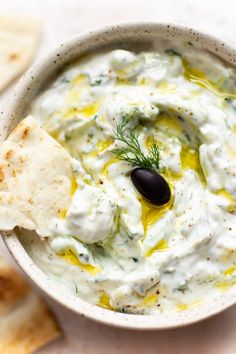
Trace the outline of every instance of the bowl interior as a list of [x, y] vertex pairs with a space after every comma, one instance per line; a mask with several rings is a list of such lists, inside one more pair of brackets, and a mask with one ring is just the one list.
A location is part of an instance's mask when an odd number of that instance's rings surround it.
[[[0, 141], [3, 141], [18, 122], [25, 117], [29, 106], [34, 97], [55, 77], [56, 77], [65, 65], [78, 58], [92, 52], [101, 51], [108, 48], [116, 48], [131, 49], [136, 51], [143, 50], [155, 50], [171, 47], [179, 43], [190, 43], [197, 48], [207, 51], [224, 61], [228, 65], [234, 66], [236, 61], [236, 55], [233, 49], [220, 41], [191, 29], [168, 24], [149, 24], [133, 24], [109, 27], [74, 38], [58, 48], [46, 58], [35, 65], [20, 81], [7, 101], [4, 109], [0, 116]], [[197, 307], [184, 311], [168, 313], [158, 315], [133, 315], [113, 312], [90, 304], [76, 297], [60, 284], [46, 275], [35, 263], [31, 258], [27, 250], [28, 242], [35, 236], [30, 233], [23, 231], [19, 232], [1, 232], [6, 244], [11, 253], [21, 267], [34, 282], [51, 297], [68, 308], [80, 314], [104, 323], [116, 326], [137, 329], [161, 329], [181, 326], [189, 324], [213, 315], [228, 307], [236, 302], [236, 287], [232, 287], [229, 291], [221, 294]]]

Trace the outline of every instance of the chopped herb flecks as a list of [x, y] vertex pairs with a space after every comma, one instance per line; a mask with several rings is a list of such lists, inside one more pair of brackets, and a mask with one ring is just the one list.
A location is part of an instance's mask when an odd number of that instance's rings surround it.
[[167, 49], [166, 48], [165, 53], [171, 55], [180, 56], [182, 55], [173, 49]]
[[177, 291], [182, 292], [184, 295], [186, 291], [190, 289], [189, 288], [187, 284], [185, 284], [187, 283], [183, 284], [173, 290]]
[[102, 83], [102, 79], [97, 79], [93, 81], [89, 84], [92, 86], [98, 86]]

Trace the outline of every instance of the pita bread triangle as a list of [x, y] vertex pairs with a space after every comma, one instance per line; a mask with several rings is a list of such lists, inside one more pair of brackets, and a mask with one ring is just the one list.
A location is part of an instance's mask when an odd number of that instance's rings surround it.
[[33, 18], [25, 16], [16, 16], [14, 17], [0, 16], [0, 92], [6, 88], [11, 82], [26, 70], [31, 63], [33, 59], [40, 42], [41, 32], [41, 26], [39, 21]]
[[0, 230], [12, 230], [17, 226], [30, 230], [34, 230], [41, 236], [51, 236], [50, 226], [50, 221], [55, 217], [59, 217], [69, 206], [71, 198], [71, 189], [73, 184], [72, 159], [68, 152], [42, 128], [37, 120], [30, 116], [21, 121], [18, 125], [12, 132], [6, 140], [0, 144]]

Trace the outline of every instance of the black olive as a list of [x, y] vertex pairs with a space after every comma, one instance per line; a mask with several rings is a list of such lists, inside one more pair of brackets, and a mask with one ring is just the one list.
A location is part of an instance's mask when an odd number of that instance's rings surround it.
[[139, 192], [145, 199], [151, 203], [159, 206], [166, 204], [170, 200], [171, 194], [170, 188], [168, 184], [164, 178], [158, 173], [152, 170], [145, 168], [139, 167], [132, 170], [131, 174], [131, 178], [134, 185]]

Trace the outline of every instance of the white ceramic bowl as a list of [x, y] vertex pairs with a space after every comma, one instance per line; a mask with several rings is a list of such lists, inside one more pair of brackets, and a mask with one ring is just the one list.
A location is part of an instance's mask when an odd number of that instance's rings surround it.
[[[236, 66], [236, 53], [234, 49], [221, 41], [189, 28], [177, 26], [170, 24], [140, 23], [123, 24], [96, 30], [76, 37], [61, 45], [48, 56], [35, 65], [19, 82], [6, 103], [5, 108], [0, 114], [0, 141], [4, 140], [13, 128], [24, 116], [29, 104], [51, 77], [55, 76], [61, 67], [75, 58], [107, 45], [112, 45], [127, 42], [140, 42], [147, 47], [154, 43], [158, 49], [158, 45], [163, 39], [171, 41], [184, 41], [191, 42], [194, 46], [208, 50], [232, 65]], [[140, 315], [124, 314], [107, 310], [86, 302], [75, 296], [57, 283], [40, 270], [27, 253], [19, 239], [13, 232], [4, 232], [3, 238], [9, 250], [19, 265], [25, 272], [42, 290], [59, 303], [77, 313], [92, 319], [111, 325], [134, 329], [161, 329], [177, 327], [193, 323], [213, 315], [236, 303], [236, 287], [232, 287], [229, 291], [223, 293], [200, 306], [181, 312], [164, 313], [157, 315]]]

